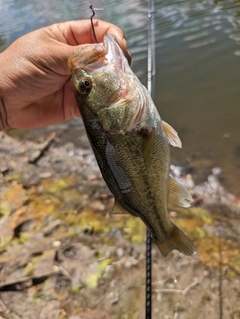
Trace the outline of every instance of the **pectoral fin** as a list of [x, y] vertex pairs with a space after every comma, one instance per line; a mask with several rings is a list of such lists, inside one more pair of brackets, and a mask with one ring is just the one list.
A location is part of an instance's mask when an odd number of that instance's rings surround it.
[[192, 197], [186, 188], [180, 184], [175, 180], [171, 177], [169, 177], [169, 188], [168, 203], [184, 207], [188, 207], [191, 206], [190, 203], [193, 200]]
[[173, 146], [173, 147], [177, 147], [182, 148], [182, 143], [179, 137], [177, 132], [167, 123], [164, 121], [162, 121], [162, 125], [166, 135], [168, 139], [169, 144]]
[[113, 208], [111, 214], [115, 215], [124, 214], [129, 214], [127, 210], [124, 209], [118, 201], [115, 201], [114, 207]]

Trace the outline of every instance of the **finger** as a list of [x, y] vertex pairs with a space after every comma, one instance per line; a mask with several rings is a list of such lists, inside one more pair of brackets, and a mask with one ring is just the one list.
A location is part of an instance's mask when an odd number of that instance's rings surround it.
[[[71, 21], [67, 22], [58, 24], [58, 26], [64, 36], [68, 45], [74, 46], [89, 43], [94, 43], [95, 41], [92, 28], [90, 19], [86, 20]], [[93, 23], [96, 35], [99, 42], [102, 42], [105, 34], [110, 34], [114, 36], [122, 49], [130, 64], [131, 62], [131, 56], [127, 48], [127, 42], [124, 35], [123, 31], [117, 26], [105, 21], [99, 20], [93, 20]]]

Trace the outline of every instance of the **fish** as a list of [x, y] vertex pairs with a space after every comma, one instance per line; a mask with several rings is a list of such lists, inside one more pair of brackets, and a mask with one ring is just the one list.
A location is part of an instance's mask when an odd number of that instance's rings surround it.
[[191, 239], [180, 230], [169, 218], [168, 209], [169, 205], [178, 205], [189, 208], [192, 197], [186, 189], [169, 175], [170, 171], [170, 145], [177, 147], [182, 147], [181, 141], [176, 131], [160, 117], [159, 113], [148, 91], [133, 72], [119, 45], [112, 35], [106, 34], [102, 43], [89, 44], [68, 59], [68, 64], [72, 74], [71, 80], [74, 94], [85, 126], [86, 132], [104, 180], [115, 198], [112, 214], [124, 214], [128, 213], [141, 219], [149, 229], [153, 240], [163, 255], [167, 256], [170, 251], [175, 249], [186, 255], [192, 255], [196, 249]]

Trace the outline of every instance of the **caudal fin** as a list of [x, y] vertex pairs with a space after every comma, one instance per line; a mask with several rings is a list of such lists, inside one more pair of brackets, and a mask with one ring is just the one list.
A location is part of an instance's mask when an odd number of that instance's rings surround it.
[[163, 240], [160, 241], [156, 240], [155, 242], [158, 247], [163, 255], [167, 256], [170, 251], [175, 249], [186, 255], [191, 255], [196, 251], [196, 247], [195, 246], [188, 236], [187, 236], [175, 225], [173, 224], [172, 223], [173, 227], [168, 237]]

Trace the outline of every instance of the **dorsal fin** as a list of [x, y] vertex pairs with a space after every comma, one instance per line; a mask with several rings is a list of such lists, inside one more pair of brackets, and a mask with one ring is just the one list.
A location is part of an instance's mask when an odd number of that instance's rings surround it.
[[173, 146], [173, 147], [177, 147], [182, 148], [182, 143], [179, 137], [177, 132], [167, 123], [164, 121], [162, 121], [162, 125], [166, 135], [168, 139], [169, 144]]
[[179, 183], [171, 177], [169, 177], [169, 188], [168, 203], [184, 207], [188, 207], [191, 206], [190, 203], [193, 200], [192, 197], [186, 188]]

